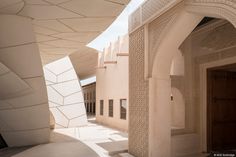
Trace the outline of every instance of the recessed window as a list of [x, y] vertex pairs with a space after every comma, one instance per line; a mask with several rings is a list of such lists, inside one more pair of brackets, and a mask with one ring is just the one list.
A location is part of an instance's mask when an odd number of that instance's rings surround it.
[[100, 115], [103, 115], [104, 105], [104, 101], [102, 100], [100, 100]]
[[93, 104], [94, 112], [93, 112], [95, 115], [96, 111], [96, 106], [94, 101]]
[[125, 99], [120, 99], [120, 118], [126, 120], [127, 108], [127, 100]]
[[111, 98], [109, 101], [109, 117], [113, 117], [113, 100]]

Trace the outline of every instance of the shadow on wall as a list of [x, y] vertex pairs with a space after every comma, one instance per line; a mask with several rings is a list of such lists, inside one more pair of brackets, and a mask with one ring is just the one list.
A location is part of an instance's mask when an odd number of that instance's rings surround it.
[[60, 128], [75, 127], [87, 125], [87, 118], [85, 108], [83, 95], [79, 81], [79, 78], [78, 78], [70, 60], [68, 57], [66, 57], [51, 63], [44, 66], [44, 72], [47, 88], [49, 103], [49, 107], [55, 119], [55, 127]]

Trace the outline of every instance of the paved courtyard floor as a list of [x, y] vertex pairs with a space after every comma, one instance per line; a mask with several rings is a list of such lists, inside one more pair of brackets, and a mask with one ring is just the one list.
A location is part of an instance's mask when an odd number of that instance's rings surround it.
[[51, 132], [51, 139], [50, 143], [36, 146], [25, 149], [24, 147], [21, 152], [19, 147], [16, 152], [16, 148], [9, 148], [4, 151], [2, 151], [1, 157], [11, 157], [9, 156], [18, 157], [108, 157], [115, 156], [119, 153], [126, 152], [128, 148], [128, 144], [127, 133], [121, 132], [115, 129], [110, 128], [91, 122], [89, 122], [87, 126], [74, 128], [56, 129]]

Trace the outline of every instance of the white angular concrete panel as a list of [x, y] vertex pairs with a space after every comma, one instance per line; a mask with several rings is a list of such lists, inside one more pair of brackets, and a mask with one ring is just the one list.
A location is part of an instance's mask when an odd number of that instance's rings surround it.
[[[55, 128], [63, 128], [79, 126], [83, 126], [87, 124], [87, 118], [85, 108], [83, 95], [80, 84], [75, 71], [68, 56], [51, 63], [44, 66], [44, 73], [47, 84], [48, 97], [49, 101], [50, 109], [55, 119]], [[55, 81], [57, 82], [52, 82]]]
[[[17, 109], [1, 110], [0, 113], [0, 117], [1, 121], [3, 118], [5, 122], [9, 122], [7, 123], [10, 129], [3, 128], [2, 129], [0, 125], [0, 132], [4, 132], [11, 131], [11, 129], [16, 130], [16, 129], [20, 130], [24, 130], [26, 128], [32, 129], [39, 128], [43, 128], [48, 125], [48, 122], [43, 119], [42, 117], [48, 116], [48, 105], [46, 104], [40, 104], [42, 105], [37, 105], [34, 107], [33, 108], [31, 107], [20, 108], [16, 110]], [[20, 118], [23, 123], [19, 123], [19, 120]], [[35, 117], [35, 119], [32, 118], [28, 118], [31, 117]], [[37, 122], [34, 120], [37, 119]]]
[[70, 95], [71, 96], [67, 96], [64, 100], [64, 104], [68, 104], [66, 105], [71, 104], [72, 104], [80, 102], [84, 102], [83, 95], [81, 95], [80, 91], [79, 93], [75, 93]]
[[20, 11], [20, 15], [25, 16], [30, 16], [31, 18], [38, 19], [50, 19], [65, 18], [69, 18], [82, 17], [72, 12], [66, 10], [62, 8], [56, 6], [46, 5], [25, 5], [25, 6], [21, 12]]
[[63, 98], [64, 97], [49, 85], [47, 85], [48, 96], [50, 99], [49, 100], [49, 104], [51, 102], [55, 104], [62, 105], [63, 105], [63, 100], [64, 102]]
[[51, 36], [59, 38], [62, 38], [68, 40], [80, 42], [84, 43], [88, 43], [93, 40], [93, 39], [99, 35], [99, 32], [89, 32], [91, 33], [85, 32], [79, 32], [77, 33], [62, 33], [51, 35]]
[[85, 113], [84, 115], [82, 115], [76, 118], [70, 120], [69, 122], [69, 126], [74, 127], [76, 127], [78, 123], [83, 124], [87, 123], [87, 119], [86, 121], [87, 117]]
[[10, 146], [17, 146], [26, 145], [30, 145], [38, 143], [44, 144], [42, 143], [47, 143], [50, 136], [48, 127], [44, 128], [38, 128], [34, 130], [26, 130], [14, 132], [15, 131], [10, 131], [2, 133], [4, 139], [5, 138], [7, 137], [7, 144]]
[[[10, 47], [2, 49], [0, 49], [0, 62], [1, 62], [6, 65], [9, 69], [14, 69], [14, 72], [18, 75], [23, 78], [33, 77], [35, 76], [39, 76], [43, 74], [42, 68], [42, 64], [40, 59], [40, 53], [39, 55], [37, 44], [33, 43], [30, 42], [29, 44]], [[19, 54], [21, 58], [27, 58], [26, 60], [22, 59], [19, 59]], [[29, 65], [33, 65], [34, 66], [29, 66]], [[26, 32], [25, 32], [25, 33], [29, 34]]]
[[13, 5], [14, 4], [16, 4], [23, 1], [21, 0], [1, 0], [0, 7], [1, 8], [7, 7]]
[[25, 78], [25, 82], [33, 89], [30, 93], [23, 95], [19, 97], [10, 98], [6, 100], [5, 101], [10, 104], [15, 108], [25, 107], [34, 105], [47, 103], [47, 99], [46, 86], [44, 85], [45, 80], [44, 80], [43, 76], [34, 78], [26, 79]]
[[5, 65], [0, 62], [0, 75], [2, 75], [8, 72], [10, 72], [10, 71]]
[[79, 103], [71, 105], [63, 106], [58, 107], [62, 113], [63, 112], [69, 119], [73, 119], [79, 117], [86, 114], [85, 113], [84, 107], [82, 102], [81, 104]]
[[16, 94], [23, 91], [30, 90], [30, 87], [20, 78], [14, 73], [12, 72], [8, 72], [10, 73], [5, 74], [0, 77], [0, 85], [1, 89], [5, 89], [4, 90], [0, 90], [0, 99], [4, 99], [9, 96]]
[[[83, 1], [73, 0], [69, 3], [65, 3], [60, 5], [63, 6], [63, 7], [73, 11], [79, 14], [84, 15], [96, 17], [113, 16], [115, 16], [120, 13], [123, 7], [123, 5], [115, 3], [112, 3], [108, 1], [94, 0], [89, 0]], [[92, 4], [94, 5], [91, 5]]]
[[65, 25], [56, 20], [34, 20], [33, 23], [35, 25], [41, 26], [46, 28], [54, 30], [60, 32], [72, 32], [74, 31]]
[[[75, 56], [76, 58], [72, 60], [74, 66], [76, 71], [82, 79], [95, 75], [95, 73], [97, 62], [97, 52], [93, 49], [85, 46], [90, 42], [96, 38], [100, 34], [107, 29], [112, 22], [116, 19], [128, 3], [131, 0], [0, 0], [0, 14], [11, 14], [6, 18], [9, 19], [13, 15], [17, 15], [25, 17], [29, 20], [33, 20], [33, 28], [36, 35], [36, 41], [32, 43], [38, 44], [42, 60], [44, 65], [57, 60], [71, 54], [76, 54], [89, 56], [84, 63], [85, 58], [81, 58], [76, 55], [71, 56], [71, 58]], [[0, 39], [0, 48], [1, 44], [7, 47], [10, 43], [15, 42], [15, 45], [24, 44], [34, 40], [28, 40], [30, 36], [26, 31], [30, 29], [26, 27], [21, 27], [20, 29], [22, 33], [15, 37], [14, 39], [4, 40], [7, 43], [3, 43]], [[3, 31], [0, 37], [7, 38], [9, 33], [15, 34], [19, 27], [14, 23], [10, 24], [1, 22], [1, 29], [8, 29], [9, 24], [13, 28], [12, 32]], [[94, 53], [88, 53], [92, 51]], [[91, 58], [95, 58], [92, 61]], [[78, 64], [77, 62], [82, 62]]]
[[1, 7], [0, 13], [13, 14], [15, 14], [21, 10], [24, 6], [24, 1], [22, 0], [1, 0], [0, 9]]
[[68, 81], [60, 83], [53, 85], [51, 85], [54, 89], [64, 97], [68, 96], [74, 93], [81, 92], [81, 89], [79, 83], [78, 85], [78, 80], [72, 80]]
[[86, 18], [70, 19], [65, 19], [59, 20], [63, 23], [69, 26], [75, 30], [79, 32], [90, 31], [90, 32], [97, 31], [101, 31], [107, 28], [107, 24], [108, 25], [113, 22], [114, 19], [112, 18], [106, 18], [103, 17], [99, 18]]
[[53, 62], [53, 64], [48, 64], [45, 66], [44, 67], [44, 71], [49, 71], [53, 73], [53, 74], [57, 76], [58, 75], [62, 73], [72, 69], [74, 67], [71, 64], [69, 59], [59, 59], [61, 60], [57, 60], [56, 62]]
[[[0, 131], [8, 146], [17, 146], [34, 145], [48, 142], [50, 134], [49, 123], [49, 109], [46, 90], [46, 85], [43, 76], [42, 64], [37, 46], [32, 24], [30, 19], [13, 15], [0, 15], [0, 19], [1, 23], [0, 28], [0, 87], [1, 90], [0, 95]], [[8, 2], [4, 1], [8, 6]], [[14, 1], [10, 0], [9, 3]]]
[[65, 72], [59, 75], [57, 79], [58, 82], [63, 82], [72, 80], [77, 79], [77, 76], [75, 72], [74, 73], [74, 69], [72, 69], [70, 70]]
[[[27, 18], [23, 18], [19, 16], [9, 15], [1, 15], [0, 17], [1, 21], [0, 30], [0, 37], [1, 35], [0, 42], [0, 46], [1, 48], [6, 47], [20, 45], [28, 43], [32, 43], [36, 41], [35, 38], [33, 31], [33, 28], [31, 24], [31, 20]], [[8, 27], [11, 26], [10, 28]], [[19, 30], [20, 27], [20, 32]], [[14, 39], [13, 37], [14, 35]], [[5, 22], [2, 22], [3, 21]]]

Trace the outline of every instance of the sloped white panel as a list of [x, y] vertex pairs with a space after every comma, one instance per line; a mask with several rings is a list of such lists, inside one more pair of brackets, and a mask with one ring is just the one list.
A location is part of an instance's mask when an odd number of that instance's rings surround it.
[[16, 4], [20, 2], [22, 2], [22, 0], [1, 0], [0, 7], [0, 8], [4, 8], [9, 6], [12, 5]]
[[47, 102], [47, 98], [46, 87], [44, 84], [44, 80], [43, 76], [41, 77], [39, 77], [27, 79], [24, 80], [33, 90], [29, 93], [27, 95], [23, 95], [19, 97], [16, 97], [5, 100], [6, 102], [10, 104], [14, 107], [17, 108], [29, 106], [46, 103]]
[[58, 74], [57, 81], [59, 82], [63, 82], [72, 80], [76, 80], [77, 78], [77, 76], [74, 70], [75, 69], [71, 69], [71, 70], [65, 72], [59, 75]]
[[80, 31], [102, 31], [107, 28], [107, 26], [115, 19], [111, 18], [104, 18], [100, 17], [102, 18], [85, 18], [69, 19], [64, 19], [60, 20], [60, 21], [69, 26], [75, 30], [79, 32]]
[[53, 37], [62, 38], [68, 40], [87, 43], [92, 40], [99, 35], [99, 32], [79, 32], [75, 33], [75, 32], [73, 33], [61, 33], [52, 35]]
[[50, 101], [60, 105], [63, 105], [63, 96], [61, 95], [54, 89], [50, 86], [47, 86], [47, 88], [49, 100]]
[[69, 1], [67, 0], [46, 0], [49, 2], [53, 4], [58, 4], [63, 3]]
[[73, 41], [64, 40], [58, 39], [60, 40], [47, 41], [46, 44], [56, 47], [69, 48], [78, 48], [78, 46], [82, 46], [84, 44]]
[[2, 133], [3, 138], [8, 140], [7, 142], [9, 146], [17, 146], [32, 145], [32, 143], [45, 143], [46, 140], [47, 142], [50, 137], [49, 130], [48, 128], [37, 128], [39, 129], [31, 130], [27, 130], [14, 132], [4, 132], [4, 134]]
[[[123, 9], [123, 5], [118, 4], [116, 3], [112, 3], [107, 1], [95, 0], [72, 0], [68, 2], [60, 5], [63, 6], [63, 7], [73, 11], [79, 14], [81, 14], [89, 17], [97, 17], [112, 16], [110, 17], [115, 16]], [[91, 5], [92, 4], [94, 5]]]
[[85, 103], [81, 103], [76, 104], [63, 106], [58, 107], [60, 111], [64, 113], [69, 119], [76, 118], [80, 116], [85, 114], [85, 110], [84, 106], [81, 106]]
[[73, 81], [69, 81], [61, 83], [60, 83], [53, 85], [51, 85], [54, 89], [64, 96], [69, 96], [71, 94], [78, 92], [82, 91], [81, 90], [78, 80], [71, 80]]
[[82, 90], [81, 92], [75, 93], [71, 95], [64, 98], [64, 104], [66, 105], [73, 104], [79, 102], [84, 102], [84, 97], [83, 99]]
[[48, 5], [50, 4], [45, 1], [41, 0], [23, 0], [27, 3], [25, 4], [30, 4], [43, 5]]
[[[12, 110], [13, 109], [5, 110], [0, 110], [0, 119], [5, 119], [3, 120], [9, 123], [7, 123], [9, 127], [10, 128], [12, 128], [9, 130], [5, 130], [5, 128], [0, 129], [0, 132], [4, 131], [11, 131], [12, 129], [17, 130], [25, 130], [26, 128], [29, 129], [42, 128], [48, 125], [48, 122], [44, 119], [48, 114], [47, 104], [41, 104], [43, 105], [39, 105], [32, 107], [21, 108]], [[35, 117], [37, 120], [37, 124], [34, 119], [29, 117]], [[21, 122], [19, 122], [19, 119], [21, 119]]]
[[[8, 146], [13, 147], [29, 145], [34, 145], [48, 142], [50, 133], [49, 126], [49, 110], [47, 98], [45, 81], [44, 81], [41, 61], [32, 26], [31, 19], [13, 15], [0, 15], [0, 60], [1, 64], [0, 87], [0, 131]], [[8, 4], [15, 0], [1, 0], [0, 5], [6, 5], [1, 11], [11, 8], [11, 9], [15, 8], [23, 2], [21, 1], [17, 2], [17, 4]], [[13, 13], [12, 11], [8, 13]]]
[[56, 6], [50, 5], [26, 5], [20, 13], [20, 15], [27, 16], [31, 17], [35, 19], [50, 19], [65, 18], [69, 18], [82, 17], [77, 14], [74, 13], [61, 8]]
[[[47, 84], [48, 94], [49, 103], [50, 109], [55, 119], [55, 127], [57, 128], [61, 128], [78, 126], [82, 126], [87, 124], [87, 119], [84, 102], [83, 93], [82, 93], [80, 84], [74, 69], [69, 58], [67, 57], [66, 57], [44, 66], [44, 73]], [[51, 83], [53, 82], [49, 81], [56, 77], [56, 83]]]
[[0, 75], [4, 75], [2, 74], [9, 72], [9, 70], [5, 65], [0, 62]]
[[24, 2], [22, 0], [21, 2], [11, 5], [8, 6], [0, 9], [0, 13], [11, 14], [15, 14], [19, 12], [24, 6]]
[[4, 99], [12, 95], [14, 95], [18, 93], [24, 91], [32, 89], [22, 80], [15, 74], [13, 72], [9, 72], [11, 73], [8, 73], [4, 75], [0, 76], [0, 88], [1, 86], [0, 95], [0, 99]]
[[[29, 32], [33, 32], [33, 28], [31, 24], [31, 20], [26, 18], [18, 17], [20, 16], [10, 15], [0, 15], [0, 20], [5, 22], [1, 22], [0, 29], [0, 47], [6, 47], [15, 45], [19, 45], [32, 42], [35, 42], [35, 37], [33, 33], [29, 33]], [[19, 27], [21, 28], [19, 32]], [[10, 30], [9, 27], [9, 26], [11, 26]], [[22, 38], [23, 37], [25, 38]]]
[[37, 42], [40, 42], [49, 41], [55, 40], [58, 39], [50, 36], [40, 34], [36, 34], [36, 38]]
[[[30, 44], [22, 45], [10, 47], [8, 48], [0, 49], [0, 61], [10, 69], [14, 69], [14, 72], [18, 75], [23, 78], [38, 76], [39, 76], [43, 74], [41, 60], [40, 61], [40, 56], [38, 52], [38, 48], [36, 43], [34, 43]], [[21, 58], [23, 59], [18, 59]], [[1, 41], [1, 37], [0, 39]]]
[[[59, 74], [69, 70], [73, 67], [71, 63], [69, 58], [67, 57], [60, 59], [50, 64], [45, 65], [44, 67], [48, 69], [56, 75], [60, 75]], [[46, 79], [47, 81], [47, 76]]]
[[63, 24], [59, 22], [56, 20], [35, 20], [34, 19], [33, 24], [44, 27], [54, 30], [58, 31], [59, 32], [73, 32], [73, 30], [72, 30]]
[[[7, 43], [2, 43], [0, 38], [0, 47], [4, 46], [7, 47], [11, 45], [19, 45], [26, 44], [30, 42], [38, 44], [41, 55], [43, 65], [50, 63], [73, 53], [76, 52], [82, 55], [86, 53], [91, 58], [95, 56], [91, 51], [97, 52], [91, 48], [88, 48], [86, 45], [93, 40], [107, 28], [111, 25], [113, 21], [117, 18], [130, 0], [113, 1], [109, 0], [0, 0], [0, 14], [12, 14], [6, 19], [11, 19], [13, 15], [17, 15], [20, 17], [26, 17], [24, 20], [30, 21], [36, 34], [36, 43], [32, 39], [28, 40], [32, 33], [27, 33], [28, 30], [31, 31], [32, 27], [18, 27], [23, 25], [15, 20], [14, 23], [2, 22], [1, 23], [0, 27], [5, 29], [0, 35], [2, 38]], [[90, 76], [95, 74], [96, 59], [92, 60], [88, 59], [84, 62], [85, 59], [78, 59], [83, 66], [79, 68], [82, 71], [75, 70], [83, 78]], [[7, 39], [8, 34], [17, 34], [18, 29], [21, 34], [17, 37]], [[6, 31], [8, 26], [11, 26], [11, 32]], [[47, 49], [45, 45], [50, 46]], [[41, 46], [43, 42], [44, 46]]]
[[[47, 35], [57, 34], [58, 32], [57, 31], [42, 27], [35, 25], [34, 26], [34, 30], [35, 32], [40, 34]], [[40, 43], [39, 44], [40, 46]]]
[[9, 109], [13, 108], [12, 107], [11, 105], [4, 101], [0, 100], [0, 110]]
[[56, 108], [50, 108], [50, 110], [52, 113], [55, 119], [55, 123], [63, 127], [68, 127], [68, 123], [69, 121], [67, 117], [65, 117], [65, 115]]
[[60, 106], [60, 105], [53, 102], [49, 101], [49, 107], [51, 108]]
[[78, 127], [78, 124], [83, 125], [87, 125], [87, 118], [86, 114], [83, 115], [77, 118], [75, 118], [71, 120], [70, 119], [69, 126], [74, 127]]
[[48, 69], [44, 68], [44, 75], [48, 76], [47, 77], [47, 80], [45, 80], [52, 83], [56, 83], [57, 82], [57, 78], [55, 74], [54, 74], [50, 71]]

